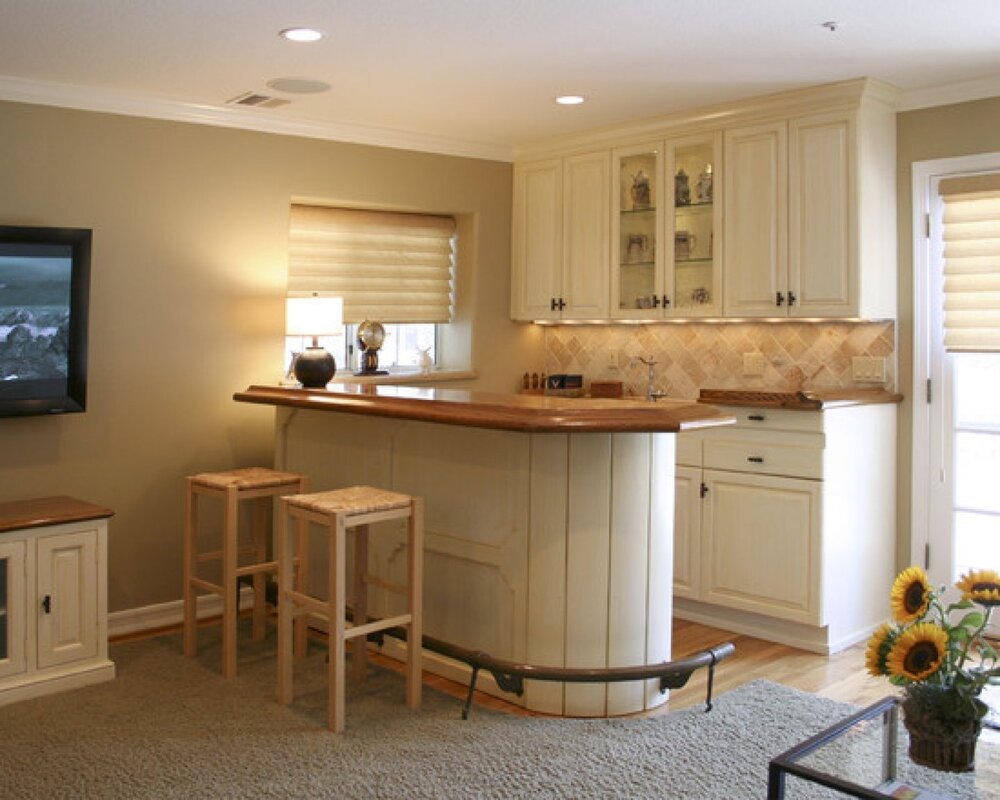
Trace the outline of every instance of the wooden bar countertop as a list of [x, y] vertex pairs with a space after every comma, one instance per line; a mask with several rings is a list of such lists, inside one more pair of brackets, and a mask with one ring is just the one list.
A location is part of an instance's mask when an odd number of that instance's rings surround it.
[[392, 385], [331, 384], [321, 389], [273, 386], [253, 386], [234, 395], [235, 401], [269, 405], [341, 412], [467, 426], [535, 433], [562, 432], [676, 432], [735, 423], [735, 418], [711, 406], [696, 402], [664, 399], [655, 402], [602, 398], [578, 398], [473, 392], [462, 390]]
[[27, 529], [88, 520], [112, 517], [115, 513], [110, 509], [66, 496], [53, 496], [26, 500], [0, 503], [0, 533], [13, 530]]
[[701, 389], [698, 402], [713, 404], [766, 407], [807, 410], [816, 410], [855, 405], [897, 403], [902, 401], [902, 395], [890, 392], [882, 388], [870, 389], [843, 389], [785, 392], [760, 390], [720, 389]]

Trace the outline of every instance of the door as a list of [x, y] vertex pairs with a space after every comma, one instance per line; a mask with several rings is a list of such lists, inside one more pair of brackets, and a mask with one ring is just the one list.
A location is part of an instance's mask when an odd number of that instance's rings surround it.
[[674, 578], [673, 587], [675, 596], [698, 599], [700, 579], [701, 515], [701, 504], [700, 492], [702, 471], [700, 467], [694, 467], [678, 465], [675, 472], [674, 545]]
[[519, 165], [515, 166], [512, 230], [512, 285], [511, 314], [513, 319], [524, 320], [558, 319], [561, 313], [552, 303], [560, 296], [562, 259], [562, 161], [557, 159]]
[[67, 534], [56, 534], [37, 539], [38, 665], [42, 668], [96, 656], [98, 648], [97, 591], [97, 530], [86, 530]]
[[821, 556], [819, 551], [820, 481], [710, 470], [705, 470], [704, 478], [707, 489], [703, 526], [704, 544], [702, 551], [702, 599], [707, 602], [811, 624], [821, 624], [819, 596]]
[[[1000, 465], [1000, 352], [948, 352], [944, 345], [944, 206], [938, 190], [941, 180], [955, 175], [1000, 172], [1000, 153], [986, 155], [921, 163], [914, 166], [916, 304], [915, 309], [914, 377], [913, 562], [925, 564], [933, 584], [951, 585], [970, 569], [1000, 570], [1000, 495], [995, 488]], [[992, 631], [1000, 636], [1000, 620], [994, 615]], [[995, 223], [1000, 227], [1000, 211], [995, 211]]]
[[661, 145], [657, 142], [614, 150], [612, 157], [612, 192], [613, 198], [611, 243], [612, 255], [612, 314], [615, 318], [658, 319], [663, 315], [663, 249], [661, 245], [663, 226], [662, 206], [663, 202], [662, 159]]
[[724, 186], [724, 312], [726, 316], [787, 316], [787, 255], [787, 127], [785, 122], [731, 130], [725, 133]]
[[609, 276], [610, 192], [610, 153], [606, 151], [567, 158], [564, 166], [564, 232], [562, 282], [561, 297], [567, 306], [562, 311], [562, 319], [603, 319], [608, 318], [610, 286]]
[[25, 586], [26, 566], [26, 547], [24, 541], [0, 542], [0, 678], [24, 672], [26, 668], [26, 649], [25, 610], [26, 590]]

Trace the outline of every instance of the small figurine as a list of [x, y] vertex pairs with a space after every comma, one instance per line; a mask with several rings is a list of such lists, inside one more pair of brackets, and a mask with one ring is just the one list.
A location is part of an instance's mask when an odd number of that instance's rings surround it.
[[696, 199], [698, 203], [711, 203], [713, 200], [713, 179], [712, 166], [709, 162], [705, 167], [704, 171], [700, 174], [699, 179], [696, 185]]
[[425, 348], [418, 348], [419, 352], [419, 364], [422, 374], [429, 374], [433, 366], [433, 358], [430, 353], [430, 347]]
[[645, 172], [640, 169], [632, 178], [632, 185], [630, 191], [633, 209], [644, 209], [649, 208], [651, 200], [650, 186], [649, 179]]
[[682, 168], [676, 173], [675, 180], [675, 206], [689, 205], [691, 201], [691, 196], [688, 176]]

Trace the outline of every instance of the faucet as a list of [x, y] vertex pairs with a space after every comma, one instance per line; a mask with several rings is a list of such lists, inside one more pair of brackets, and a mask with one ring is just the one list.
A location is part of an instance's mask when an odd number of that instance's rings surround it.
[[648, 359], [636, 355], [636, 359], [647, 367], [648, 372], [647, 383], [647, 393], [646, 397], [647, 401], [654, 402], [659, 398], [668, 396], [666, 392], [658, 391], [654, 391], [655, 381], [655, 367], [657, 362], [652, 356]]

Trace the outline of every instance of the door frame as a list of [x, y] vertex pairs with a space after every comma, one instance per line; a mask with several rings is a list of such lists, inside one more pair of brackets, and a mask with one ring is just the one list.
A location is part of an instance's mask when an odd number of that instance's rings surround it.
[[950, 490], [951, 483], [943, 484], [940, 474], [941, 466], [931, 464], [931, 437], [940, 435], [947, 414], [951, 412], [950, 398], [945, 396], [942, 390], [945, 384], [944, 363], [935, 375], [932, 360], [931, 333], [942, 312], [931, 305], [933, 285], [930, 226], [932, 203], [931, 185], [936, 179], [952, 175], [1000, 170], [1000, 152], [987, 153], [914, 162], [912, 166], [913, 324], [911, 497], [910, 562], [930, 568], [929, 556], [935, 528], [942, 521], [930, 519], [932, 494]]

